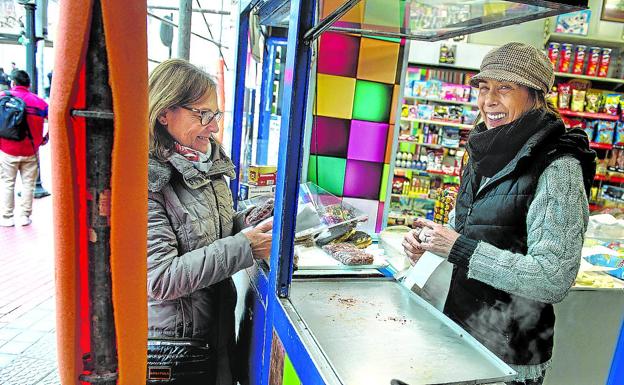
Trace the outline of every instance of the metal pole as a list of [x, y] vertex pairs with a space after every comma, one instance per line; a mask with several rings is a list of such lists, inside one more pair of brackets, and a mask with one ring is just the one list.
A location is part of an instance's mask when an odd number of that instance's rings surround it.
[[[88, 272], [90, 311], [90, 329], [91, 351], [85, 358], [85, 370], [89, 373], [80, 376], [79, 380], [100, 385], [115, 385], [118, 376], [117, 369], [116, 335], [112, 302], [112, 287], [110, 265], [110, 221], [111, 161], [114, 127], [109, 115], [86, 119], [87, 183], [89, 194], [87, 209], [89, 234], [88, 255]], [[108, 81], [108, 66], [100, 0], [94, 0], [92, 22], [86, 59], [86, 104], [88, 109], [103, 112], [112, 110], [112, 96]]]
[[[203, 13], [223, 15], [230, 15], [231, 13], [227, 11], [206, 9], [199, 7], [201, 8], [194, 8], [193, 7], [192, 12], [197, 13]], [[148, 5], [147, 7], [148, 9], [163, 10], [178, 11], [179, 9], [178, 7], [166, 6], [162, 6]]]
[[25, 24], [26, 70], [31, 79], [31, 91], [37, 94], [38, 86], [36, 68], [36, 52], [35, 21], [35, 4], [31, 3], [26, 3], [24, 6], [26, 11]]
[[[33, 42], [35, 46], [35, 55], [39, 57], [39, 66], [35, 68], [35, 73], [39, 75], [36, 79], [43, 87], [44, 81], [42, 80], [45, 75], [44, 64], [44, 55], [45, 39], [47, 36], [47, 0], [36, 0], [36, 7], [34, 11], [34, 22], [33, 29], [35, 37]], [[37, 199], [48, 196], [51, 194], [43, 187], [41, 177], [41, 172], [39, 172], [37, 178], [34, 194], [34, 198]], [[35, 87], [33, 88], [33, 92], [37, 93], [37, 82], [35, 82]], [[38, 156], [38, 170], [41, 170], [39, 158]]]
[[192, 12], [191, 10], [192, 0], [180, 0], [179, 13], [179, 19], [178, 26], [179, 24], [178, 39], [178, 58], [189, 60], [190, 56], [190, 46], [191, 28]]

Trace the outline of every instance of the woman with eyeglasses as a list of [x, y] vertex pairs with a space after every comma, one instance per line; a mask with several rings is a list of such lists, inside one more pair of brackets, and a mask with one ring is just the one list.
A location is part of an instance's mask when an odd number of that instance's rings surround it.
[[149, 78], [149, 127], [148, 242], [148, 361], [147, 384], [175, 384], [230, 385], [235, 383], [232, 373], [234, 342], [234, 310], [236, 302], [236, 289], [230, 276], [252, 265], [254, 260], [268, 258], [271, 245], [271, 223], [242, 231], [246, 224], [245, 213], [234, 212], [232, 197], [226, 178], [236, 177], [234, 165], [212, 135], [218, 132], [218, 123], [223, 114], [218, 108], [215, 82], [202, 70], [183, 60], [175, 59], [163, 62], [154, 69]]

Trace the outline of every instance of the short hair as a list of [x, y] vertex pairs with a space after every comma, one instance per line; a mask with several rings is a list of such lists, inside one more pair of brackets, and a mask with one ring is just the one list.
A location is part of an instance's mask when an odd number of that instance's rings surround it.
[[16, 85], [21, 86], [29, 87], [31, 85], [31, 81], [29, 76], [27, 72], [23, 70], [16, 70], [12, 75], [12, 79], [15, 83]]
[[158, 65], [151, 73], [149, 77], [149, 151], [151, 155], [162, 161], [166, 161], [174, 148], [175, 142], [164, 126], [158, 122], [158, 117], [164, 113], [169, 108], [188, 105], [201, 100], [205, 95], [216, 91], [217, 87], [216, 82], [205, 72], [187, 61], [180, 59], [169, 59]]

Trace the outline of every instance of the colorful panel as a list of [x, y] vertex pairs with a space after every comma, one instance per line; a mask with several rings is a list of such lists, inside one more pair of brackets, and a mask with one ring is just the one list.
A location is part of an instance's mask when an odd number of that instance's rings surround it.
[[385, 152], [384, 163], [390, 163], [393, 154], [392, 153], [392, 149], [394, 137], [394, 133], [395, 125], [391, 124], [389, 127], [389, 130], [387, 138], [386, 148]]
[[283, 384], [284, 385], [301, 385], [301, 381], [298, 376], [288, 356], [289, 355], [285, 355], [284, 360]]
[[380, 83], [361, 80], [357, 80], [355, 87], [355, 94], [352, 115], [353, 119], [388, 123], [390, 113], [392, 92], [393, 86]]
[[389, 177], [389, 172], [390, 168], [388, 163], [383, 165], [383, 170], [381, 182], [381, 186], [379, 196], [379, 201], [381, 202], [385, 202], [386, 196], [387, 188]]
[[399, 27], [403, 25], [402, 10], [405, 10], [405, 2], [401, 1], [366, 1], [366, 4], [364, 16], [365, 23], [368, 24], [383, 26], [383, 30], [389, 32], [401, 32]]
[[343, 196], [343, 189], [345, 178], [346, 159], [322, 156], [311, 155], [309, 160], [308, 171], [308, 180], [314, 183], [333, 194], [339, 196]]
[[352, 198], [348, 198], [346, 197], [342, 200], [346, 203], [349, 204], [365, 213], [368, 217], [368, 221], [363, 223], [358, 224], [357, 228], [370, 234], [374, 234], [376, 227], [376, 221], [378, 213], [378, 209], [380, 204], [377, 200], [371, 200]]
[[394, 84], [396, 73], [398, 60], [399, 46], [395, 43], [388, 42], [380, 40], [367, 38], [362, 38], [360, 44], [360, 54], [357, 69], [357, 78], [385, 83]]
[[348, 158], [351, 159], [375, 162], [383, 162], [385, 157], [385, 153], [389, 124], [362, 121], [356, 120], [352, 120], [349, 138], [348, 153]]
[[366, 199], [378, 199], [379, 195], [381, 178], [383, 170], [383, 163], [376, 163], [349, 159], [346, 163], [346, 173], [344, 181], [344, 196]]
[[350, 77], [355, 77], [357, 72], [358, 64], [358, 59], [360, 48], [360, 41], [359, 37], [340, 33], [326, 32], [320, 37], [320, 47], [318, 55], [318, 65], [317, 69], [318, 73]]
[[385, 202], [380, 202], [379, 204], [377, 216], [377, 220], [376, 225], [375, 232], [378, 233], [381, 231], [383, 223], [383, 218]]
[[316, 115], [346, 119], [352, 119], [352, 110], [354, 98], [354, 92], [356, 80], [352, 78], [321, 74], [317, 74], [317, 94], [315, 111]]
[[[364, 8], [365, 2], [361, 2], [356, 5], [344, 15], [333, 25], [340, 26], [353, 26], [349, 23], [362, 23], [364, 15]], [[340, 6], [344, 5], [344, 0], [322, 0], [322, 18], [326, 17]]]
[[285, 351], [282, 343], [277, 333], [273, 330], [271, 349], [270, 363], [269, 372], [269, 385], [281, 385], [283, 377], [284, 363], [284, 359]]
[[346, 158], [349, 141], [350, 124], [349, 120], [317, 116], [314, 120], [311, 142], [311, 153], [315, 154]]
[[392, 98], [391, 103], [391, 108], [389, 122], [391, 124], [395, 124], [396, 118], [396, 113], [398, 110], [399, 112], [401, 107], [398, 102], [400, 87], [399, 85], [395, 85], [393, 88]]

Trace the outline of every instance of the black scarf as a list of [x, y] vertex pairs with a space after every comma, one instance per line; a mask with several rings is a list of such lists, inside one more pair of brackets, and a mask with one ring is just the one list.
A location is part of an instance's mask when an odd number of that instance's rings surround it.
[[467, 149], [477, 175], [490, 178], [505, 167], [518, 153], [531, 137], [544, 128], [545, 119], [548, 119], [550, 114], [544, 109], [536, 109], [528, 112], [514, 121], [510, 123], [490, 129], [487, 128], [484, 122], [477, 125], [470, 133], [468, 138]]

